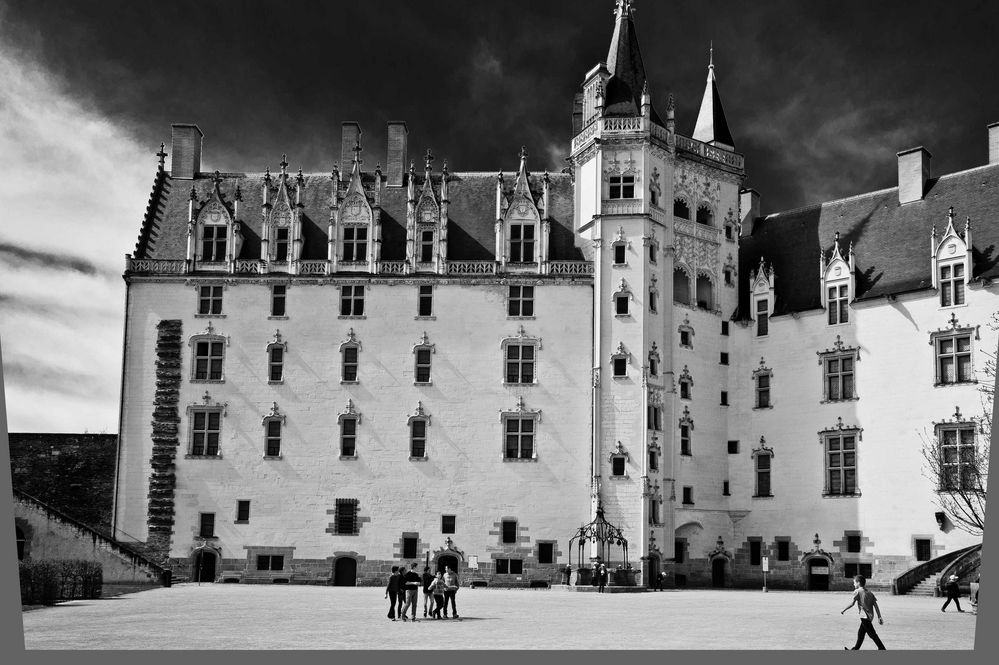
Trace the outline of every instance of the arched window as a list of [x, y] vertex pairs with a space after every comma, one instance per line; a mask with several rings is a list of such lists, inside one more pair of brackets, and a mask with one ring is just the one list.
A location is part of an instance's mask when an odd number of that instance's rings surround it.
[[696, 223], [708, 226], [713, 226], [714, 216], [712, 212], [707, 206], [702, 204], [698, 207], [696, 215]]
[[691, 289], [689, 275], [683, 270], [677, 267], [673, 274], [673, 300], [675, 303], [686, 304], [690, 304], [690, 293]]
[[699, 275], [696, 281], [696, 292], [697, 306], [702, 309], [713, 310], [713, 286], [710, 278], [704, 275]]
[[687, 203], [682, 199], [678, 198], [674, 200], [673, 213], [674, 217], [689, 220], [690, 218], [690, 209]]

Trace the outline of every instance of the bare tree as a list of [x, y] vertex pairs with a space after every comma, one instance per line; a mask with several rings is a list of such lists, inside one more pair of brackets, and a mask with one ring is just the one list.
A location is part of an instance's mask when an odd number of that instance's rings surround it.
[[[924, 436], [921, 451], [925, 462], [924, 475], [936, 485], [936, 503], [951, 519], [956, 527], [973, 535], [983, 535], [984, 529], [990, 455], [990, 443], [996, 373], [996, 354], [990, 350], [985, 352], [987, 359], [982, 372], [984, 379], [980, 384], [982, 415], [967, 419], [957, 410], [954, 415], [954, 420], [938, 426], [932, 436]], [[995, 313], [988, 326], [993, 330], [999, 330], [999, 313]]]

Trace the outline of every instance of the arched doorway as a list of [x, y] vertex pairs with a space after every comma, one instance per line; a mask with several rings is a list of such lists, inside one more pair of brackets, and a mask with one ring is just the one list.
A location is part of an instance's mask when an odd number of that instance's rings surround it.
[[438, 557], [436, 571], [443, 573], [446, 567], [450, 567], [453, 571], [458, 572], [458, 557], [451, 555], [443, 555]]
[[357, 560], [351, 557], [340, 557], [335, 560], [333, 571], [333, 586], [356, 586], [357, 578]]
[[206, 549], [202, 549], [196, 552], [192, 560], [192, 572], [191, 577], [194, 582], [214, 582], [216, 574], [217, 556], [213, 551]]
[[814, 557], [809, 560], [807, 566], [808, 573], [807, 580], [807, 589], [818, 591], [829, 591], [830, 568], [829, 563], [826, 559], [819, 557]]
[[725, 587], [725, 575], [726, 559], [723, 557], [718, 557], [712, 560], [712, 586], [716, 588], [721, 588]]
[[646, 586], [650, 588], [658, 586], [658, 579], [661, 571], [660, 560], [657, 555], [650, 555], [647, 560], [648, 572]]

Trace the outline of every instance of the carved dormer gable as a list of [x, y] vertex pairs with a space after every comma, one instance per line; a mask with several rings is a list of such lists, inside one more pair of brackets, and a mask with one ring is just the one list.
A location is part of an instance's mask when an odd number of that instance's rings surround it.
[[265, 175], [264, 198], [262, 213], [264, 218], [261, 248], [261, 259], [279, 265], [286, 264], [290, 267], [294, 266], [301, 254], [302, 239], [300, 215], [302, 206], [300, 202], [301, 190], [304, 186], [304, 180], [294, 184], [295, 193], [291, 194], [286, 155], [282, 155], [281, 171], [277, 178], [276, 191], [271, 191], [271, 179], [269, 172]]
[[444, 195], [446, 172], [442, 176], [441, 185], [442, 191], [440, 195], [434, 188], [432, 172], [432, 163], [434, 159], [432, 151], [428, 149], [425, 156], [425, 171], [422, 187], [417, 195], [415, 183], [415, 166], [411, 165], [410, 174], [411, 184], [410, 188], [411, 196], [409, 203], [407, 217], [407, 246], [413, 248], [407, 256], [412, 259], [409, 268], [414, 271], [444, 273], [443, 259], [444, 253], [442, 245], [445, 240], [446, 218], [446, 204]]
[[242, 244], [242, 233], [236, 220], [236, 200], [239, 196], [238, 187], [231, 207], [221, 189], [221, 174], [216, 170], [213, 179], [213, 186], [204, 203], [199, 206], [196, 191], [192, 188], [191, 194], [188, 257], [199, 263], [202, 269], [210, 266], [204, 264], [217, 264], [221, 268], [237, 258]]
[[[502, 263], [519, 265], [536, 263], [540, 272], [541, 267], [547, 260], [547, 224], [542, 224], [543, 215], [530, 188], [530, 176], [526, 164], [528, 153], [526, 147], [522, 147], [520, 155], [520, 163], [512, 191], [508, 197], [499, 196], [498, 209], [502, 222], [498, 226], [497, 233], [503, 235], [497, 238], [497, 244], [502, 253]], [[542, 195], [542, 205], [546, 196]]]
[[947, 225], [942, 235], [938, 236], [935, 224], [931, 234], [931, 265], [933, 286], [940, 291], [940, 306], [964, 305], [965, 301], [965, 286], [970, 282], [973, 269], [971, 220], [967, 217], [964, 233], [960, 234], [954, 226], [954, 207], [949, 207]]
[[[353, 159], [350, 174], [344, 187], [332, 212], [333, 221], [329, 240], [332, 246], [330, 253], [334, 271], [351, 270], [371, 271], [378, 232], [378, 215], [363, 186], [360, 153], [362, 149], [359, 142], [355, 142]], [[339, 170], [334, 175], [334, 199], [337, 200]]]
[[848, 323], [850, 319], [849, 305], [855, 298], [855, 259], [852, 241], [849, 246], [845, 258], [840, 245], [840, 234], [836, 232], [833, 247], [828, 257], [824, 250], [820, 251], [820, 267], [821, 301], [828, 313], [827, 321], [829, 325]]
[[360, 151], [360, 145], [354, 147], [355, 155], [350, 176], [345, 190], [339, 205], [339, 221], [342, 226], [355, 225], [370, 225], [373, 218], [373, 212], [362, 184], [361, 161], [357, 155]]
[[769, 318], [774, 313], [775, 295], [775, 286], [776, 276], [772, 266], [768, 267], [761, 256], [758, 268], [750, 272], [750, 315], [757, 323], [756, 336], [764, 336], [768, 334]]

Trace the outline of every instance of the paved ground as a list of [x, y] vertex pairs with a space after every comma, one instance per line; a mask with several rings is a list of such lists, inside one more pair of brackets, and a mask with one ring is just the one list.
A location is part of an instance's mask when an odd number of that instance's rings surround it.
[[[214, 584], [183, 584], [100, 600], [71, 602], [23, 613], [26, 649], [442, 649], [810, 649], [839, 651], [854, 640], [858, 623], [855, 611], [839, 615], [850, 599], [847, 593], [699, 590], [630, 594], [575, 593], [557, 590], [461, 589], [457, 597], [461, 621], [423, 620], [422, 606], [417, 624], [388, 621], [382, 589], [332, 587]], [[889, 649], [973, 649], [976, 619], [972, 613], [940, 612], [941, 599], [878, 594], [885, 624], [877, 630]]]

